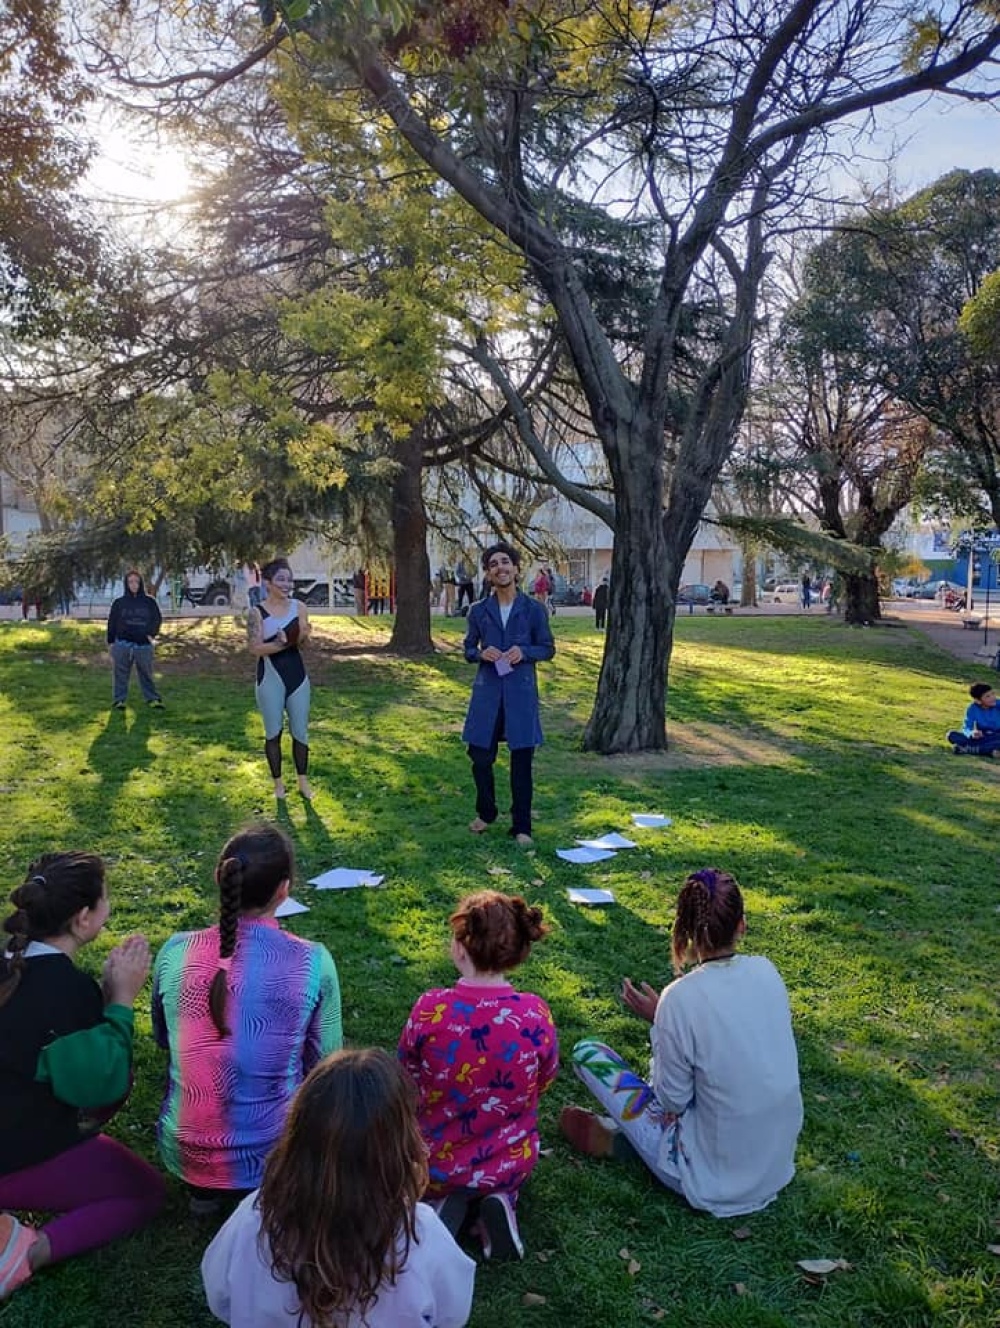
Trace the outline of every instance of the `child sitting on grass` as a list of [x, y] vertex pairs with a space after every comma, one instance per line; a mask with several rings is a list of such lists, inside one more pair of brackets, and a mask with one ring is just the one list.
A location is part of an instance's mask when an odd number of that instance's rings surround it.
[[952, 745], [954, 754], [971, 754], [1000, 759], [1000, 709], [997, 705], [997, 699], [992, 687], [985, 683], [975, 683], [968, 689], [972, 700], [967, 709], [962, 731], [949, 731], [946, 736]]
[[141, 1228], [156, 1216], [165, 1198], [164, 1180], [152, 1166], [98, 1129], [124, 1101], [131, 1086], [134, 1003], [150, 970], [149, 944], [135, 935], [112, 949], [105, 962], [101, 985], [75, 965], [76, 953], [97, 938], [110, 915], [104, 863], [97, 855], [83, 852], [59, 852], [42, 856], [28, 868], [27, 878], [10, 896], [15, 911], [2, 924], [10, 940], [0, 963], [0, 1208], [56, 1213], [40, 1228], [23, 1224], [7, 1212], [0, 1213], [0, 1301], [42, 1267], [93, 1250]]
[[622, 995], [629, 1008], [651, 1023], [652, 1058], [649, 1083], [633, 1073], [618, 1054], [599, 1041], [583, 1040], [573, 1050], [574, 1070], [611, 1119], [574, 1107], [565, 1107], [559, 1125], [575, 1149], [596, 1156], [635, 1151], [663, 1185], [682, 1194], [693, 1207], [723, 1218], [764, 1209], [793, 1177], [795, 1148], [803, 1116], [796, 1051], [787, 995], [782, 979], [768, 959], [735, 952], [746, 928], [741, 892], [732, 875], [709, 867], [689, 875], [678, 897], [672, 940], [673, 967], [679, 975], [689, 963], [695, 967], [659, 992], [625, 978]]
[[441, 1218], [454, 1234], [468, 1221], [474, 1222], [487, 1259], [522, 1258], [524, 1253], [515, 1213], [519, 1189], [535, 1167], [539, 1152], [537, 1113], [539, 1096], [553, 1080], [558, 1070], [558, 1040], [549, 1007], [539, 996], [515, 991], [505, 975], [527, 959], [533, 944], [548, 932], [540, 908], [528, 906], [523, 898], [489, 890], [465, 897], [452, 917], [451, 957], [461, 977], [454, 987], [428, 990], [414, 1005], [399, 1041], [399, 1057], [418, 1088], [420, 1124], [430, 1152], [430, 1196], [437, 1200]]
[[470, 1314], [475, 1268], [430, 1208], [418, 1202], [427, 1181], [426, 1152], [415, 1117], [413, 1087], [388, 1053], [375, 1049], [334, 1052], [312, 1070], [296, 1095], [281, 1140], [269, 1156], [261, 1189], [245, 1198], [209, 1245], [202, 1263], [202, 1275], [211, 1313], [233, 1328], [330, 1328], [335, 1324], [350, 1328], [463, 1328]]

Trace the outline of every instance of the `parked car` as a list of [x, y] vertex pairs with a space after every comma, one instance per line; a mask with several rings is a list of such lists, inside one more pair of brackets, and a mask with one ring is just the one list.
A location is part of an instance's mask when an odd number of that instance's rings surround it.
[[936, 578], [920, 584], [915, 591], [915, 597], [924, 600], [932, 600], [939, 599], [943, 600], [949, 590], [957, 594], [963, 594], [966, 587], [945, 578]]
[[556, 606], [575, 606], [581, 604], [582, 587], [574, 586], [562, 574], [553, 572], [552, 577], [553, 584], [550, 594], [551, 603]]
[[330, 589], [328, 581], [310, 577], [305, 578], [295, 578], [294, 587], [294, 596], [306, 605], [312, 607], [329, 607], [330, 601]]
[[707, 605], [711, 602], [711, 588], [708, 584], [692, 583], [680, 587], [677, 596], [677, 604], [684, 604]]
[[205, 606], [226, 607], [230, 605], [232, 597], [232, 588], [229, 582], [222, 577], [209, 581], [203, 588], [185, 581], [181, 591], [181, 604], [186, 600], [196, 606]]
[[898, 598], [906, 598], [913, 597], [917, 589], [921, 583], [914, 577], [908, 578], [894, 578], [891, 584], [891, 592], [893, 597]]
[[[800, 582], [782, 582], [775, 585], [774, 589], [768, 592], [766, 600], [772, 604], [797, 603], [801, 602], [802, 590]], [[815, 597], [819, 599], [818, 592]]]

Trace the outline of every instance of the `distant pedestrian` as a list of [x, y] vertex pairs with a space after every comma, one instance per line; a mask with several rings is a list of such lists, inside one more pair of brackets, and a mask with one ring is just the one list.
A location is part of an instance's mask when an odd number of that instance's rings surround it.
[[460, 557], [455, 567], [455, 577], [457, 589], [457, 599], [456, 608], [460, 614], [466, 598], [470, 608], [475, 599], [474, 584], [473, 578], [464, 559]]
[[366, 575], [363, 568], [358, 568], [352, 578], [352, 587], [354, 596], [355, 610], [357, 616], [364, 616], [366, 609]]
[[812, 584], [810, 575], [804, 572], [801, 579], [801, 604], [803, 609], [808, 611], [811, 607], [812, 595]]
[[113, 708], [125, 709], [131, 671], [134, 664], [143, 698], [152, 708], [163, 708], [163, 703], [153, 680], [153, 643], [161, 628], [162, 616], [156, 599], [145, 592], [142, 576], [132, 568], [125, 577], [125, 593], [112, 602], [107, 625], [107, 639], [113, 666]]
[[609, 574], [605, 573], [595, 591], [593, 598], [593, 605], [595, 616], [595, 629], [600, 630], [605, 630], [609, 598]]

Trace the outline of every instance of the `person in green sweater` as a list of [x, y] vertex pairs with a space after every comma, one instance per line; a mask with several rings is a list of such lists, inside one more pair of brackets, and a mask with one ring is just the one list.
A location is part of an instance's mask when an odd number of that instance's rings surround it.
[[[45, 854], [30, 866], [25, 881], [9, 896], [15, 911], [2, 923], [10, 941], [0, 961], [0, 1211], [0, 1300], [31, 1278], [38, 1269], [105, 1244], [150, 1222], [164, 1203], [165, 1187], [160, 1173], [121, 1144], [98, 1131], [125, 1099], [131, 1086], [134, 1003], [150, 969], [150, 950], [144, 936], [131, 936], [108, 954], [100, 984], [75, 966], [75, 954], [98, 936], [110, 915], [104, 864], [97, 855], [81, 852]], [[7, 1209], [51, 1212], [57, 1215], [38, 1229], [18, 1221]]]

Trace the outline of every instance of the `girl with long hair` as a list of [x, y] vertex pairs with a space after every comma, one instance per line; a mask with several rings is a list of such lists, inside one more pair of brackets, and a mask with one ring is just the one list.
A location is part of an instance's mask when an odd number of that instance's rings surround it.
[[260, 1184], [265, 1158], [279, 1137], [293, 1096], [309, 1069], [342, 1042], [340, 993], [336, 966], [325, 946], [281, 931], [274, 913], [287, 897], [295, 865], [289, 838], [276, 826], [257, 823], [237, 833], [224, 845], [214, 873], [219, 892], [219, 922], [210, 928], [171, 936], [156, 957], [153, 985], [153, 1028], [157, 1041], [170, 1052], [166, 1090], [158, 1126], [161, 1153], [167, 1169], [192, 1187], [192, 1212], [211, 1213], [224, 1195], [245, 1193]]
[[285, 798], [286, 790], [282, 775], [281, 736], [286, 712], [292, 740], [292, 754], [300, 793], [308, 800], [313, 796], [308, 777], [309, 746], [308, 731], [311, 688], [299, 647], [309, 638], [311, 630], [306, 606], [294, 598], [294, 577], [287, 558], [274, 558], [260, 570], [266, 594], [247, 614], [248, 647], [257, 660], [255, 693], [265, 730], [265, 752], [277, 799]]
[[144, 937], [134, 936], [114, 948], [107, 957], [100, 985], [73, 963], [77, 952], [97, 938], [110, 915], [104, 864], [98, 856], [81, 851], [45, 854], [29, 866], [26, 879], [9, 897], [15, 911], [2, 924], [10, 940], [0, 963], [0, 1208], [51, 1212], [58, 1214], [39, 1229], [19, 1222], [7, 1212], [0, 1213], [0, 1300], [26, 1281], [41, 1267], [99, 1247], [148, 1224], [160, 1209], [165, 1193], [162, 1178], [154, 1168], [98, 1129], [126, 1098], [131, 1084], [134, 1002], [149, 972], [150, 952]]
[[314, 1068], [297, 1093], [281, 1139], [268, 1159], [261, 1189], [243, 1200], [209, 1246], [202, 1263], [202, 1275], [211, 1313], [233, 1328], [326, 1328], [460, 1328], [468, 1322], [475, 1269], [429, 1206], [418, 1203], [427, 1181], [426, 1152], [414, 1113], [413, 1090], [399, 1066], [383, 1050], [363, 1049], [334, 1053]]
[[682, 1194], [693, 1207], [723, 1218], [764, 1209], [793, 1178], [795, 1148], [803, 1117], [796, 1049], [786, 988], [768, 958], [737, 953], [746, 928], [742, 893], [730, 873], [706, 867], [687, 876], [678, 898], [671, 942], [675, 980], [658, 993], [648, 984], [624, 980], [622, 995], [625, 1005], [651, 1024], [652, 1057], [649, 1082], [634, 1073], [620, 1056], [602, 1042], [584, 1039], [573, 1050], [573, 1069], [607, 1113], [602, 1117], [574, 1106], [564, 1108], [559, 1121], [564, 1134], [578, 1150], [600, 1157], [634, 1150], [662, 1184]]
[[540, 996], [514, 990], [507, 975], [528, 958], [533, 944], [549, 932], [541, 910], [518, 897], [487, 889], [464, 898], [451, 918], [451, 957], [460, 975], [456, 986], [426, 991], [415, 1003], [399, 1041], [399, 1058], [418, 1088], [420, 1122], [430, 1153], [430, 1194], [446, 1224], [456, 1235], [466, 1223], [481, 1237], [485, 1257], [499, 1259], [524, 1257], [516, 1215], [517, 1195], [539, 1159], [538, 1101], [558, 1071], [558, 1040], [551, 1012]]

